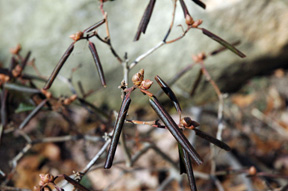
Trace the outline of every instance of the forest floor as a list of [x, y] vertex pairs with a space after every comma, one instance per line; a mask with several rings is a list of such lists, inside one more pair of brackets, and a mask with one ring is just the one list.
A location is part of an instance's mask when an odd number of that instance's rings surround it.
[[[251, 190], [255, 191], [274, 190], [287, 190], [288, 174], [288, 96], [288, 72], [279, 69], [269, 76], [256, 77], [248, 82], [240, 91], [227, 97], [224, 103], [224, 129], [221, 136], [223, 141], [230, 146], [232, 150], [228, 152], [220, 149], [214, 149], [214, 158], [211, 159], [211, 147], [208, 142], [195, 136], [187, 130], [186, 135], [193, 141], [193, 145], [204, 161], [200, 166], [193, 165], [198, 191], [228, 190], [238, 191]], [[28, 123], [22, 131], [14, 131], [31, 111], [13, 113], [10, 117], [11, 121], [5, 129], [0, 147], [0, 182], [1, 190], [29, 190], [38, 184], [40, 179], [39, 174], [48, 173], [55, 176], [62, 174], [70, 175], [74, 172], [80, 172], [99, 151], [105, 142], [102, 138], [105, 132], [112, 130], [111, 121], [104, 120], [100, 115], [90, 113], [78, 104], [69, 109], [60, 108], [61, 112], [70, 117], [69, 121], [57, 112], [53, 112], [46, 110], [42, 111]], [[157, 146], [142, 154], [132, 167], [127, 167], [125, 156], [122, 146], [118, 146], [113, 167], [107, 171], [103, 169], [105, 154], [101, 156], [97, 162], [82, 180], [81, 184], [92, 190], [130, 191], [143, 190], [190, 190], [185, 175], [180, 175], [177, 168], [178, 154], [176, 142], [167, 130], [150, 126], [125, 124], [124, 127], [126, 143], [132, 157], [139, 151], [152, 144]], [[186, 115], [200, 114], [196, 117], [200, 125], [199, 129], [211, 135], [216, 137], [218, 124], [217, 116], [218, 102], [184, 111]], [[141, 120], [154, 120], [158, 118], [148, 108], [141, 108], [129, 113], [127, 118]], [[111, 112], [106, 107], [101, 110]], [[212, 169], [213, 164], [216, 164], [216, 170]], [[161, 155], [158, 149], [165, 154]], [[257, 172], [251, 172], [255, 168]], [[67, 191], [68, 187], [62, 187]]]

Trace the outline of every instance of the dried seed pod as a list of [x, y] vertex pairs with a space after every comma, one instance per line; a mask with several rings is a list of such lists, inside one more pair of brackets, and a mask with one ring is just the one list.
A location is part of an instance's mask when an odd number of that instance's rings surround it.
[[141, 33], [145, 34], [147, 27], [149, 23], [150, 19], [152, 15], [153, 10], [155, 5], [156, 0], [150, 0], [149, 3], [146, 8], [139, 25], [137, 31], [137, 32], [134, 38], [134, 41], [138, 41], [140, 37]]
[[141, 84], [140, 88], [141, 88], [145, 90], [148, 90], [152, 85], [153, 83], [154, 82], [148, 79], [144, 80], [141, 82]]
[[139, 86], [142, 82], [144, 78], [144, 69], [141, 69], [138, 73], [134, 74], [132, 78], [132, 81], [134, 85]]
[[188, 14], [186, 14], [185, 19], [185, 23], [190, 26], [194, 24], [194, 21], [192, 17]]
[[22, 47], [21, 47], [20, 43], [19, 45], [18, 43], [16, 47], [10, 49], [10, 53], [12, 54], [16, 54], [15, 55], [19, 53], [20, 52]]
[[10, 77], [9, 76], [4, 74], [0, 74], [0, 86], [4, 83], [8, 81], [9, 81]]
[[105, 19], [102, 19], [102, 20], [87, 28], [82, 32], [87, 32], [88, 33], [100, 26], [105, 23]]
[[22, 67], [19, 65], [17, 65], [12, 71], [12, 75], [15, 77], [19, 77], [21, 75], [22, 71]]
[[227, 144], [222, 141], [219, 140], [204, 132], [198, 129], [192, 129], [195, 131], [196, 135], [204, 139], [217, 146], [227, 151], [230, 151], [231, 149]]
[[43, 89], [47, 90], [48, 89], [49, 89], [57, 76], [62, 67], [68, 58], [71, 54], [74, 48], [74, 43], [76, 42], [73, 42], [68, 48], [65, 52], [63, 56], [60, 59], [58, 63], [54, 69], [48, 80], [45, 85]]
[[93, 42], [89, 41], [89, 46], [88, 44], [91, 53], [93, 57], [94, 62], [98, 72], [101, 82], [104, 87], [106, 87], [106, 82], [103, 70], [100, 59], [97, 52], [95, 44]]
[[196, 21], [192, 24], [192, 27], [196, 28], [202, 24], [203, 22], [204, 21], [200, 19]]
[[39, 174], [40, 178], [40, 182], [44, 183], [45, 184], [51, 182], [55, 181], [54, 180], [54, 176], [50, 174]]
[[197, 55], [199, 59], [204, 60], [206, 59], [206, 56], [204, 52], [202, 52]]
[[131, 102], [131, 98], [127, 95], [125, 95], [125, 97], [123, 99], [122, 104], [120, 108], [116, 122], [115, 122], [113, 134], [110, 146], [108, 152], [104, 168], [107, 169], [111, 168], [114, 158], [114, 157], [119, 140], [120, 136], [127, 113]]
[[48, 97], [48, 99], [52, 97], [52, 93], [47, 91], [48, 90], [42, 89], [40, 90], [42, 94], [44, 94], [47, 99]]
[[187, 176], [189, 184], [191, 191], [197, 191], [197, 189], [194, 175], [193, 170], [192, 164], [191, 163], [191, 159], [189, 155], [185, 150], [181, 148], [183, 152], [183, 158], [185, 166]]
[[69, 99], [72, 101], [75, 101], [77, 98], [78, 97], [77, 94], [73, 94], [72, 97], [71, 95]]
[[186, 117], [182, 118], [180, 122], [182, 126], [188, 129], [192, 129], [191, 130], [195, 128], [196, 126], [197, 128], [200, 124], [195, 121], [194, 121], [189, 117]]
[[68, 98], [67, 98], [63, 100], [63, 104], [65, 105], [69, 105], [73, 102]]
[[215, 34], [211, 32], [204, 28], [198, 28], [203, 31], [202, 32], [202, 33], [212, 39], [216, 41], [231, 51], [236, 54], [240, 57], [242, 58], [246, 57], [246, 55], [236, 48], [231, 44], [226, 41]]
[[41, 191], [40, 186], [34, 186], [33, 189], [33, 191], [40, 191], [40, 189]]
[[81, 31], [80, 31], [76, 32], [76, 33], [69, 36], [69, 38], [70, 38], [76, 42], [76, 41], [80, 40], [83, 36], [83, 32]]
[[77, 99], [77, 95], [75, 94], [71, 96], [70, 97], [63, 100], [63, 104], [65, 105], [69, 105], [70, 104]]
[[175, 107], [178, 113], [181, 115], [182, 110], [177, 98], [172, 90], [160, 77], [161, 76], [156, 75], [158, 76], [155, 76], [155, 79], [161, 88], [170, 99], [171, 100], [172, 100]]
[[202, 161], [199, 155], [196, 151], [191, 144], [184, 135], [175, 122], [172, 118], [159, 102], [156, 97], [153, 96], [149, 98], [149, 102], [154, 111], [156, 112], [159, 117], [163, 122], [167, 128], [181, 146], [181, 147], [187, 151], [187, 152], [191, 157], [194, 162], [198, 165], [202, 164]]
[[252, 176], [256, 175], [257, 171], [255, 167], [253, 166], [252, 165], [249, 169], [248, 174]]

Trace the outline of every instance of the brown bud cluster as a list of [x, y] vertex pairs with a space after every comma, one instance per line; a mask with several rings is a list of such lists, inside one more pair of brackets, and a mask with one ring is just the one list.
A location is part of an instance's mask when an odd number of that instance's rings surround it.
[[190, 26], [194, 24], [194, 21], [192, 17], [188, 14], [186, 14], [185, 19], [186, 24]]
[[154, 82], [148, 79], [144, 80], [144, 69], [141, 69], [139, 72], [134, 75], [133, 74], [132, 80], [133, 84], [139, 87], [144, 90], [148, 90], [152, 85], [153, 83]]
[[249, 169], [248, 174], [252, 176], [256, 175], [257, 171], [255, 167], [253, 166], [252, 165]]
[[194, 129], [194, 128], [199, 126], [200, 124], [195, 121], [194, 121], [189, 117], [185, 117], [183, 118], [182, 118], [180, 122], [181, 126], [185, 127], [183, 128], [192, 129], [190, 130]]
[[54, 176], [50, 174], [42, 174], [38, 175], [40, 176], [39, 186], [44, 186], [49, 183], [54, 181]]
[[22, 67], [19, 65], [17, 65], [12, 71], [12, 75], [15, 77], [19, 77], [21, 75], [22, 71]]
[[46, 91], [48, 90], [41, 89], [41, 93], [45, 95], [45, 97], [49, 99], [49, 98], [53, 97], [52, 96], [51, 92]]
[[139, 86], [143, 80], [144, 78], [144, 69], [141, 69], [138, 73], [134, 74], [132, 78], [132, 81], [134, 85]]
[[206, 59], [206, 54], [203, 52], [202, 52], [197, 55], [193, 55], [192, 58], [194, 61], [194, 62], [198, 63]]
[[154, 82], [148, 79], [145, 80], [144, 79], [141, 83], [140, 88], [146, 90], [148, 90], [152, 85], [153, 83]]
[[10, 53], [12, 54], [16, 54], [15, 55], [19, 53], [21, 49], [21, 45], [19, 44], [17, 44], [17, 46], [13, 48], [10, 49]]
[[196, 28], [202, 24], [203, 22], [204, 21], [200, 19], [196, 21], [192, 24], [192, 27]]
[[83, 32], [82, 31], [78, 31], [78, 32], [69, 36], [70, 38], [76, 42], [76, 41], [80, 40], [83, 36]]
[[77, 95], [75, 94], [71, 96], [70, 97], [63, 100], [63, 104], [65, 105], [69, 105], [70, 104], [77, 99]]
[[0, 86], [6, 82], [9, 81], [10, 77], [9, 76], [4, 74], [0, 74]]

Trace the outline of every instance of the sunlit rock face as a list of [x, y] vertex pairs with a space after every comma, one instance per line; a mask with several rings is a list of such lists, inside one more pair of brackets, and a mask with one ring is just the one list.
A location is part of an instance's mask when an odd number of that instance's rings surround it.
[[[202, 19], [204, 24], [200, 25], [230, 42], [241, 40], [242, 44], [237, 47], [246, 54], [248, 58], [242, 59], [228, 50], [214, 57], [209, 57], [206, 62], [207, 69], [223, 91], [235, 91], [241, 84], [254, 75], [271, 71], [278, 67], [284, 67], [287, 62], [288, 22], [288, 3], [283, 0], [252, 1], [248, 0], [214, 0], [204, 1], [207, 5], [206, 11], [191, 1], [185, 0], [193, 20]], [[42, 75], [49, 76], [60, 58], [72, 41], [69, 36], [92, 25], [104, 18], [99, 9], [100, 2], [96, 1], [72, 1], [28, 0], [24, 1], [16, 0], [0, 1], [0, 60], [6, 67], [9, 63], [9, 49], [21, 43], [23, 50], [23, 54], [30, 50]], [[162, 41], [171, 23], [173, 7], [173, 1], [157, 0], [146, 34], [142, 34], [139, 41], [133, 42], [138, 26], [148, 1], [140, 0], [117, 0], [104, 3], [104, 9], [108, 15], [109, 26], [112, 45], [122, 59], [127, 52], [129, 64], [139, 56], [155, 46]], [[203, 35], [200, 30], [190, 30], [184, 38], [174, 43], [165, 45], [146, 58], [130, 71], [130, 77], [141, 68], [145, 68], [145, 78], [153, 79], [155, 75], [159, 75], [164, 80], [168, 80], [177, 72], [192, 62], [191, 55], [203, 51], [207, 53], [219, 47], [218, 43]], [[99, 90], [91, 99], [96, 100], [97, 104], [107, 103], [113, 107], [120, 104], [120, 90], [117, 88], [123, 78], [123, 70], [121, 65], [111, 53], [109, 47], [92, 37], [98, 51], [107, 80], [107, 88]], [[81, 81], [85, 90], [98, 89], [101, 84], [86, 40], [75, 44], [75, 49], [60, 72], [60, 76], [69, 77], [72, 69], [82, 63], [82, 68], [73, 73], [73, 82], [77, 89], [77, 82]], [[171, 40], [182, 35], [181, 25], [186, 28], [184, 17], [178, 1], [174, 26], [171, 34], [167, 40]], [[177, 87], [189, 91], [199, 68], [195, 69], [182, 77]], [[198, 90], [202, 95], [194, 97], [191, 101], [197, 103], [203, 103], [203, 100], [208, 100], [215, 95], [208, 87], [206, 82]], [[57, 95], [64, 94], [70, 94], [68, 85], [58, 78], [51, 88]], [[106, 34], [106, 29], [104, 25], [97, 30], [100, 36], [104, 38]], [[35, 73], [32, 69], [27, 68], [27, 72]], [[156, 91], [157, 84], [154, 84], [152, 91]]]

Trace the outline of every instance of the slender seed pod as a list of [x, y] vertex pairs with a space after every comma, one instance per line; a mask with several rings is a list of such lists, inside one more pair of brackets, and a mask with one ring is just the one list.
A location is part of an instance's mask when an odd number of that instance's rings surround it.
[[23, 70], [27, 64], [29, 59], [31, 55], [31, 51], [29, 51], [24, 59], [20, 65], [22, 69]]
[[183, 153], [183, 149], [179, 143], [178, 142], [178, 147], [179, 161], [180, 174], [187, 173], [186, 171], [185, 162], [183, 156], [184, 158]]
[[204, 139], [217, 146], [227, 151], [229, 151], [232, 149], [229, 146], [222, 141], [219, 140], [213, 137], [198, 129], [193, 129], [196, 133], [196, 135]]
[[74, 41], [68, 48], [64, 54], [61, 58], [56, 66], [53, 71], [48, 80], [43, 89], [46, 90], [50, 88], [52, 84], [62, 67], [72, 52], [74, 48]]
[[138, 27], [137, 32], [135, 36], [134, 41], [138, 41], [140, 37], [141, 33], [145, 34], [146, 30], [150, 20], [154, 7], [156, 0], [150, 0], [150, 1], [146, 8], [142, 18]]
[[105, 23], [105, 19], [102, 20], [87, 28], [82, 32], [87, 32], [88, 33], [97, 28], [103, 24]]
[[46, 103], [48, 100], [46, 99], [44, 100], [38, 105], [37, 104], [37, 108], [36, 106], [35, 109], [26, 117], [24, 121], [20, 124], [19, 129], [23, 129], [30, 121], [42, 108]]
[[204, 9], [206, 8], [206, 6], [202, 1], [198, 0], [192, 0], [192, 1]]
[[190, 158], [189, 154], [183, 149], [182, 148], [183, 152], [183, 156], [186, 172], [188, 178], [189, 184], [191, 191], [197, 191], [197, 189], [194, 175], [193, 170], [193, 169]]
[[203, 28], [198, 28], [201, 29], [203, 34], [204, 34], [210, 38], [216, 41], [231, 51], [237, 55], [242, 58], [246, 57], [246, 55], [236, 48], [231, 44], [226, 41], [215, 34]]
[[103, 70], [102, 67], [97, 51], [94, 43], [90, 41], [89, 42], [89, 48], [91, 52], [96, 66], [101, 82], [104, 87], [106, 87], [106, 83]]
[[165, 93], [172, 101], [178, 113], [181, 113], [182, 111], [182, 110], [179, 103], [177, 98], [171, 88], [157, 75], [155, 78], [155, 79], [159, 85]]
[[82, 185], [78, 182], [75, 180], [64, 174], [63, 175], [64, 179], [74, 186], [77, 190], [82, 191], [89, 191], [89, 189]]
[[108, 152], [104, 168], [107, 169], [111, 168], [116, 150], [119, 140], [120, 136], [123, 126], [124, 122], [126, 118], [127, 112], [128, 111], [131, 100], [130, 96], [126, 95], [125, 96], [123, 100], [120, 109], [116, 122], [114, 126], [114, 130], [110, 146]]
[[156, 97], [153, 96], [149, 98], [149, 101], [151, 106], [158, 115], [170, 132], [181, 146], [182, 146], [182, 148], [186, 150], [196, 164], [198, 165], [202, 164], [202, 161], [200, 157], [196, 151], [181, 131], [175, 122], [167, 112], [162, 106], [159, 102]]

